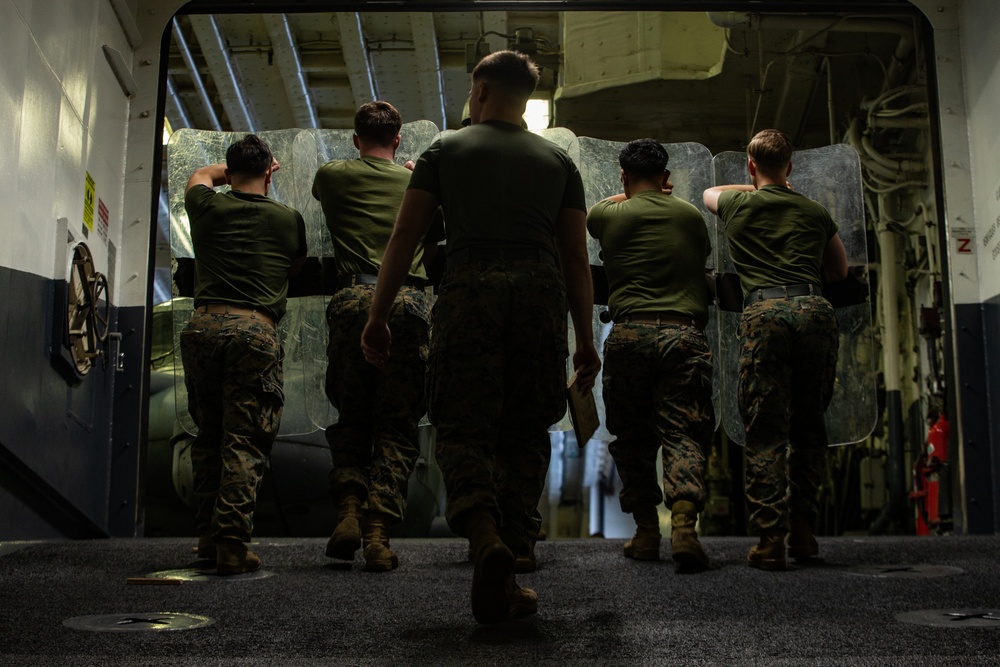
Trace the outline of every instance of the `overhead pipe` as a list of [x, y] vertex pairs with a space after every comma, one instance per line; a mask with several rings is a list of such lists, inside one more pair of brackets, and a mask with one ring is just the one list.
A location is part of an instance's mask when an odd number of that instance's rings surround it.
[[728, 29], [763, 31], [778, 30], [799, 31], [812, 30], [816, 31], [816, 36], [827, 31], [840, 31], [893, 34], [902, 37], [912, 37], [912, 26], [906, 23], [889, 19], [876, 19], [852, 16], [832, 17], [805, 16], [781, 14], [763, 14], [744, 12], [707, 12], [709, 19], [717, 26]]
[[801, 31], [814, 30], [814, 34], [802, 40], [786, 54], [789, 55], [826, 32], [833, 31], [890, 34], [895, 35], [899, 38], [890, 65], [887, 69], [883, 90], [889, 90], [898, 85], [899, 79], [905, 71], [904, 66], [905, 62], [912, 54], [914, 48], [913, 25], [901, 21], [850, 16], [824, 18], [742, 12], [707, 12], [709, 19], [717, 26], [728, 29], [756, 31]]
[[193, 126], [185, 108], [176, 90], [172, 77], [166, 76], [166, 90], [168, 99], [172, 104], [176, 122], [172, 123], [172, 127], [176, 129], [185, 128], [189, 128]]
[[208, 93], [192, 55], [185, 37], [176, 18], [173, 18], [173, 37], [184, 62], [192, 78], [193, 84], [208, 118], [210, 128], [215, 131], [221, 131], [221, 126]]
[[[868, 114], [869, 118], [887, 105], [891, 101], [907, 95], [918, 94], [927, 95], [927, 86], [911, 84], [885, 90], [874, 100], [864, 105], [868, 110]], [[913, 108], [916, 105], [911, 105], [907, 108]]]
[[921, 129], [926, 130], [928, 126], [927, 118], [903, 117], [899, 118], [885, 117], [874, 117], [868, 126], [883, 129]]
[[[883, 330], [883, 370], [886, 394], [887, 416], [887, 472], [889, 491], [889, 500], [870, 528], [870, 534], [883, 534], [892, 523], [902, 524], [907, 507], [904, 432], [901, 383], [899, 322], [899, 311], [897, 299], [898, 288], [896, 236], [883, 221], [875, 221], [878, 232], [880, 256], [880, 289]], [[878, 199], [878, 209], [881, 217], [885, 219], [889, 204], [887, 194], [879, 194]]]
[[317, 128], [321, 126], [303, 70], [300, 56], [287, 14], [267, 14], [262, 16], [270, 37], [275, 59], [290, 99], [295, 121], [300, 127]]
[[896, 160], [883, 156], [873, 145], [869, 134], [863, 133], [860, 138], [862, 147], [864, 151], [870, 158], [888, 169], [897, 173], [902, 172], [922, 172], [926, 170], [926, 166], [922, 162], [914, 160]]
[[[918, 161], [910, 160], [895, 160], [886, 157], [876, 151], [867, 137], [862, 134], [860, 122], [856, 117], [848, 127], [846, 138], [858, 153], [865, 168], [874, 174], [890, 180], [894, 185], [904, 180], [912, 180], [913, 174], [925, 171], [924, 165]], [[904, 176], [902, 166], [910, 167], [919, 166], [919, 169], [908, 169]]]

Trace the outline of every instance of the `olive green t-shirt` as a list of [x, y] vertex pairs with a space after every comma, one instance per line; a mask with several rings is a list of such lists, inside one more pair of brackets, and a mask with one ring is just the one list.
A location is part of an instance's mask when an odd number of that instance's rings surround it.
[[718, 212], [725, 225], [731, 258], [736, 267], [744, 294], [754, 289], [795, 284], [821, 284], [821, 266], [826, 244], [837, 232], [838, 228], [827, 210], [820, 204], [787, 188], [776, 185], [766, 185], [755, 191], [723, 191], [718, 198]]
[[557, 256], [554, 239], [556, 220], [561, 209], [570, 208], [587, 211], [582, 181], [578, 170], [566, 152], [545, 139], [515, 125], [499, 121], [485, 121], [439, 138], [422, 154], [416, 165], [408, 187], [430, 192], [438, 197], [443, 210], [449, 254], [470, 247], [540, 247]]
[[589, 233], [600, 242], [610, 290], [609, 303], [612, 319], [617, 322], [629, 314], [641, 312], [671, 312], [689, 316], [704, 327], [708, 318], [708, 295], [705, 277], [706, 259], [712, 248], [703, 215], [695, 206], [675, 196], [649, 189], [619, 203], [607, 200], [596, 203], [588, 213], [587, 226]]
[[223, 303], [258, 309], [268, 314], [277, 322], [285, 314], [288, 288], [288, 273], [293, 260], [307, 255], [304, 220], [298, 211], [262, 195], [236, 191], [218, 193], [204, 185], [196, 185], [186, 192], [185, 205], [189, 218], [195, 257], [194, 307], [212, 303]]
[[[333, 244], [334, 257], [339, 275], [364, 274], [378, 274], [393, 226], [411, 174], [409, 170], [385, 158], [367, 156], [357, 159], [331, 161], [322, 166], [315, 175], [312, 191], [313, 196], [320, 201]], [[423, 244], [417, 248], [409, 274], [412, 278], [426, 279], [426, 273], [422, 264]]]

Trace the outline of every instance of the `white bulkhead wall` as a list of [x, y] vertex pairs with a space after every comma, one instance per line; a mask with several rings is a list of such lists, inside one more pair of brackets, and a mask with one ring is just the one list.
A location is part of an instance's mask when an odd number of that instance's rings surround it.
[[968, 131], [970, 138], [972, 190], [975, 215], [976, 241], [973, 253], [978, 256], [980, 288], [980, 301], [985, 302], [1000, 295], [1000, 122], [997, 117], [1000, 106], [1000, 42], [996, 38], [999, 22], [996, 17], [996, 2], [989, 0], [966, 0], [963, 5], [960, 27], [966, 90], [966, 103], [968, 114]]
[[[0, 155], [0, 200], [10, 206], [8, 214], [0, 217], [0, 264], [13, 269], [53, 279], [65, 278], [65, 240], [57, 235], [57, 220], [65, 217], [74, 239], [86, 241], [94, 256], [97, 270], [115, 277], [114, 267], [109, 267], [109, 243], [120, 249], [125, 167], [125, 147], [129, 102], [106, 59], [102, 46], [107, 45], [122, 54], [126, 62], [131, 64], [131, 51], [109, 0], [0, 0], [0, 91]], [[87, 172], [94, 181], [93, 227], [84, 239], [84, 204]], [[98, 201], [107, 209], [107, 225], [103, 229]]]
[[186, 0], [134, 0], [134, 18], [142, 40], [133, 53], [133, 65], [132, 73], [137, 85], [137, 92], [132, 100], [129, 119], [126, 158], [125, 193], [122, 244], [129, 252], [122, 257], [122, 276], [119, 306], [145, 306], [147, 302], [147, 274], [149, 270], [149, 249], [151, 229], [157, 223], [152, 216], [152, 207], [155, 142], [161, 142], [163, 137], [156, 135], [160, 124], [157, 115], [161, 58], [160, 46], [164, 31], [168, 30], [175, 13], [186, 4]]

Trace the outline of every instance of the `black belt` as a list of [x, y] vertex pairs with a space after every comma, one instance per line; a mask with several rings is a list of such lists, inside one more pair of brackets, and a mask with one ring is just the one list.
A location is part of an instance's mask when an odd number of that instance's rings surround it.
[[[377, 275], [371, 274], [348, 274], [338, 276], [337, 285], [338, 290], [357, 285], [375, 285], [377, 282]], [[404, 280], [404, 285], [420, 290], [423, 290], [426, 284], [424, 280], [417, 278], [411, 278], [409, 277]]]
[[492, 247], [476, 246], [457, 250], [447, 255], [447, 264], [452, 266], [479, 261], [510, 260], [537, 260], [546, 262], [555, 266], [559, 265], [558, 260], [550, 251], [539, 247]]
[[646, 312], [645, 311], [627, 314], [620, 320], [624, 323], [641, 324], [653, 324], [657, 326], [689, 326], [699, 328], [695, 319], [690, 316], [669, 312]]
[[780, 286], [753, 289], [747, 295], [744, 300], [744, 307], [762, 300], [775, 299], [784, 299], [802, 296], [809, 296], [811, 295], [822, 296], [822, 289], [820, 286], [811, 284], [796, 284], [792, 285]]
[[195, 311], [204, 314], [221, 314], [247, 317], [260, 320], [268, 324], [272, 327], [276, 327], [274, 319], [266, 313], [258, 309], [222, 303], [211, 303], [201, 305], [195, 308]]

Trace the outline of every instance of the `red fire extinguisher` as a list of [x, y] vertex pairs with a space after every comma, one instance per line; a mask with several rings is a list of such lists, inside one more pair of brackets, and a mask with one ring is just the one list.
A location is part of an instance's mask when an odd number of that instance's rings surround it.
[[935, 423], [928, 430], [926, 451], [918, 458], [913, 467], [913, 491], [909, 494], [914, 503], [915, 519], [915, 531], [917, 535], [928, 535], [940, 525], [938, 510], [939, 490], [940, 483], [939, 472], [947, 459], [947, 446], [949, 434], [949, 423], [946, 414], [942, 412]]

